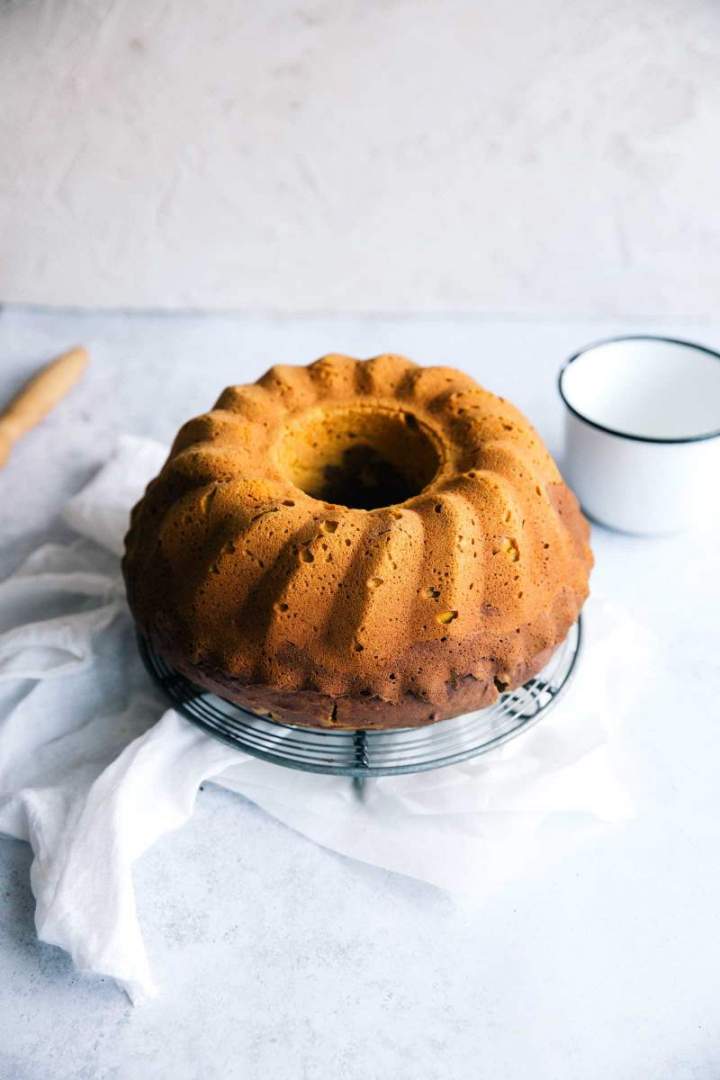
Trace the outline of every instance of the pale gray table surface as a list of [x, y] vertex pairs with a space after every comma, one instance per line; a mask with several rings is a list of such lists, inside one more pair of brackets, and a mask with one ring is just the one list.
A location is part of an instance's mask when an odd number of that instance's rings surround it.
[[[148, 852], [135, 870], [140, 916], [162, 993], [159, 999], [134, 1010], [111, 982], [78, 977], [64, 953], [35, 941], [27, 845], [0, 838], [0, 1080], [233, 1077], [273, 1080], [640, 1080], [713, 1080], [720, 1077], [720, 563], [715, 535], [639, 541], [595, 527], [595, 591], [626, 603], [656, 638], [656, 672], [624, 734], [628, 758], [640, 772], [643, 797], [638, 818], [544, 873], [529, 874], [476, 911], [459, 905], [442, 891], [323, 851], [236, 796], [209, 787], [200, 796], [193, 820]], [[64, 501], [105, 460], [118, 434], [129, 431], [169, 440], [183, 419], [208, 407], [224, 384], [251, 380], [272, 362], [305, 362], [324, 352], [404, 352], [421, 361], [455, 363], [513, 400], [529, 414], [556, 453], [561, 448], [561, 413], [554, 386], [560, 360], [587, 341], [619, 331], [653, 329], [720, 345], [720, 325], [545, 323], [464, 318], [378, 319], [91, 315], [5, 310], [0, 315], [0, 400], [8, 397], [39, 363], [76, 340], [90, 345], [94, 363], [84, 383], [46, 423], [19, 446], [0, 478], [0, 577], [46, 537], [65, 535], [55, 518]]]

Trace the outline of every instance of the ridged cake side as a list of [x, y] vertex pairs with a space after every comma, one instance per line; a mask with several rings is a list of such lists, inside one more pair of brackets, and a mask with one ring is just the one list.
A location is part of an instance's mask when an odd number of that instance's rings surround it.
[[[540, 438], [516, 408], [449, 367], [419, 367], [403, 357], [383, 356], [367, 361], [332, 355], [305, 367], [274, 367], [255, 384], [226, 389], [213, 411], [183, 426], [162, 471], [133, 512], [124, 565], [130, 604], [138, 624], [170, 661], [197, 680], [251, 706], [297, 722], [355, 727], [422, 723], [492, 702], [502, 688], [518, 686], [543, 664], [571, 627], [586, 596], [592, 560], [585, 521]], [[404, 424], [416, 456], [432, 455], [434, 474], [421, 492], [396, 505], [369, 510], [344, 507], [305, 494], [288, 475], [308, 468], [318, 439], [331, 438], [338, 408], [377, 428], [381, 439], [388, 424]]]

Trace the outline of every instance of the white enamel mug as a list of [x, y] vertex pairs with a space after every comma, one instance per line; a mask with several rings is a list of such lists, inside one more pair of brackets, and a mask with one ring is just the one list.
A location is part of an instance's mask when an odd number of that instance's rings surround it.
[[597, 342], [572, 356], [560, 370], [559, 392], [565, 406], [566, 428], [564, 475], [590, 517], [615, 529], [640, 534], [676, 533], [717, 516], [720, 499], [720, 354], [691, 342], [652, 336], [634, 336]]

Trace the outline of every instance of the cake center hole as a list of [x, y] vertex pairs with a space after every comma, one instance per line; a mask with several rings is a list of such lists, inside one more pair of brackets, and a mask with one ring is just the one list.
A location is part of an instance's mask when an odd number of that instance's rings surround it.
[[412, 413], [398, 410], [373, 410], [356, 407], [319, 408], [290, 423], [281, 442], [278, 455], [281, 468], [296, 486], [319, 500], [348, 507], [370, 510], [400, 503], [421, 492], [434, 477], [440, 465], [440, 457], [432, 437]]

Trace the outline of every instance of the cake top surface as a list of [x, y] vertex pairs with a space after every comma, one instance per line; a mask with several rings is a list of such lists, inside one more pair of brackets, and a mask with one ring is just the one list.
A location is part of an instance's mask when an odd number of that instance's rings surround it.
[[212, 411], [187, 423], [178, 434], [165, 467], [134, 512], [125, 565], [131, 605], [142, 628], [201, 667], [216, 668], [245, 683], [268, 683], [288, 690], [310, 687], [329, 694], [372, 693], [391, 701], [405, 691], [430, 696], [460, 678], [507, 677], [528, 657], [563, 638], [586, 594], [591, 559], [585, 522], [538, 434], [516, 408], [450, 367], [420, 367], [401, 356], [385, 355], [366, 361], [332, 354], [306, 367], [274, 366], [255, 384], [227, 388]]

